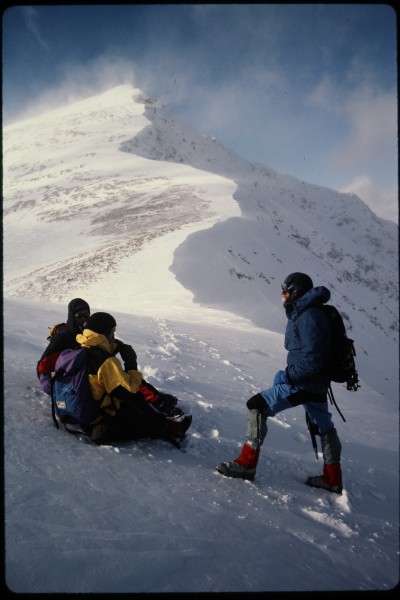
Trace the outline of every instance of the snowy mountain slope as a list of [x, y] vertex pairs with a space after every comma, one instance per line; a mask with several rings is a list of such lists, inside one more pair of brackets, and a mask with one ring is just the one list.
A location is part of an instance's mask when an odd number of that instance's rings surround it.
[[[312, 270], [328, 285], [342, 295], [344, 286], [356, 283], [359, 289], [369, 294], [376, 293], [376, 299], [388, 310], [388, 318], [382, 328], [396, 331], [397, 317], [393, 302], [397, 302], [397, 277], [392, 269], [397, 263], [397, 227], [394, 223], [381, 220], [357, 197], [298, 181], [294, 177], [280, 175], [261, 165], [251, 164], [228, 151], [214, 139], [191, 132], [190, 136], [173, 120], [164, 116], [164, 111], [152, 106], [145, 113], [152, 122], [130, 142], [122, 144], [124, 149], [155, 160], [180, 162], [221, 174], [233, 180], [238, 185], [233, 197], [239, 202], [242, 219], [217, 224], [212, 230], [192, 237], [176, 251], [192, 257], [190, 265], [185, 260], [188, 273], [194, 268], [199, 275], [194, 297], [205, 304], [213, 304], [213, 298], [204, 294], [215, 289], [217, 293], [222, 287], [202, 286], [202, 274], [209, 267], [209, 260], [196, 250], [190, 252], [194, 237], [200, 237], [199, 245], [204, 245], [214, 256], [213, 264], [221, 261], [220, 269], [216, 266], [217, 277], [223, 277], [227, 284], [233, 278], [252, 281], [252, 288], [256, 287], [265, 296], [271, 299], [275, 298], [275, 286], [271, 295], [269, 287], [282, 272], [280, 260], [289, 246], [295, 256], [292, 271], [299, 262], [312, 264]], [[228, 239], [234, 234], [235, 249], [223, 246], [220, 241]], [[255, 317], [250, 296], [248, 303], [249, 316]], [[214, 298], [214, 305], [225, 304], [226, 298]], [[178, 278], [185, 285], [185, 275], [180, 271]], [[343, 310], [349, 301], [343, 298]]]
[[[239, 159], [212, 139], [198, 135], [166, 116], [165, 111], [130, 87], [123, 87], [4, 130], [4, 300], [5, 576], [10, 591], [20, 593], [122, 593], [389, 590], [399, 582], [398, 513], [399, 490], [398, 417], [397, 227], [375, 217], [359, 199], [307, 184]], [[34, 367], [46, 344], [47, 326], [66, 318], [66, 303], [77, 295], [89, 301], [92, 311], [104, 309], [116, 315], [118, 336], [135, 347], [144, 376], [157, 387], [177, 395], [183, 409], [194, 416], [183, 452], [162, 441], [145, 441], [99, 448], [53, 428], [48, 398], [39, 388]], [[356, 394], [334, 384], [335, 396], [347, 423], [331, 408], [343, 445], [344, 494], [340, 497], [304, 486], [305, 477], [322, 471], [322, 456], [316, 462], [301, 406], [271, 419], [255, 483], [228, 480], [215, 473], [215, 464], [238, 455], [245, 431], [245, 401], [258, 390], [269, 385], [276, 370], [285, 365], [283, 338], [285, 319], [279, 298], [280, 282], [291, 270], [309, 271], [316, 284], [326, 284], [333, 292], [332, 300], [345, 313], [349, 330], [355, 336], [362, 387]]]
[[[5, 294], [67, 302], [70, 297], [93, 291], [99, 305], [136, 310], [146, 297], [145, 313], [171, 315], [193, 313], [193, 302], [211, 309], [223, 311], [281, 333], [285, 323], [279, 302], [280, 283], [287, 273], [300, 269], [311, 274], [316, 285], [327, 285], [332, 292], [332, 301], [343, 312], [350, 334], [355, 336], [362, 369], [383, 392], [398, 374], [398, 295], [397, 224], [377, 218], [359, 198], [303, 182], [258, 164], [251, 164], [226, 149], [213, 138], [197, 134], [168, 116], [164, 108], [127, 85], [40, 117], [5, 128], [4, 230], [5, 234]], [[169, 282], [153, 280], [154, 265], [161, 261], [165, 264], [162, 277], [169, 277], [169, 267], [176, 278], [174, 294], [166, 299], [163, 291]], [[391, 361], [383, 363], [380, 348], [385, 344], [391, 346]], [[122, 277], [125, 283], [123, 298], [115, 298], [113, 292]]]
[[[144, 101], [139, 90], [122, 86], [105, 94], [6, 128], [4, 132], [4, 176], [5, 272], [8, 290], [15, 295], [38, 294], [55, 299], [64, 298], [57, 281], [69, 280], [71, 270], [75, 276], [82, 273], [79, 285], [84, 285], [85, 274], [92, 279], [101, 274], [100, 266], [110, 269], [122, 258], [134, 254], [147, 241], [188, 224], [215, 219], [215, 204], [218, 199], [218, 214], [240, 214], [231, 197], [232, 183], [207, 173], [194, 175], [189, 167], [156, 164], [119, 151], [119, 143], [142, 128], [148, 121], [143, 115]], [[27, 262], [24, 250], [30, 238], [32, 254]], [[90, 251], [80, 256], [81, 237]], [[68, 264], [74, 257], [74, 265]]]
[[398, 583], [398, 474], [398, 408], [382, 410], [384, 398], [365, 383], [358, 393], [349, 393], [341, 385], [334, 385], [336, 399], [347, 420], [344, 424], [333, 407], [333, 416], [343, 444], [344, 493], [341, 497], [305, 486], [306, 476], [322, 471], [322, 457], [315, 459], [301, 406], [270, 419], [255, 483], [227, 480], [214, 471], [219, 461], [236, 457], [244, 440], [246, 399], [272, 378], [276, 368], [284, 363], [283, 336], [259, 328], [156, 318], [115, 312], [120, 337], [134, 345], [142, 371], [151, 383], [178, 396], [181, 406], [194, 417], [183, 452], [163, 441], [147, 440], [98, 448], [53, 427], [48, 397], [38, 387], [34, 368], [44, 346], [48, 323], [64, 319], [65, 307], [25, 299], [5, 298], [5, 359], [4, 402], [6, 584], [13, 593], [128, 593], [389, 590]]

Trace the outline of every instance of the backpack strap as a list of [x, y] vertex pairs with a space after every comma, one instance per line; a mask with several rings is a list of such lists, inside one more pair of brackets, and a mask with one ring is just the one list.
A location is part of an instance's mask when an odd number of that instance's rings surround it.
[[56, 428], [59, 429], [59, 427], [55, 412], [55, 408], [54, 389], [54, 379], [52, 376], [51, 381], [51, 402], [52, 414], [52, 418], [54, 422]]
[[332, 404], [334, 405], [341, 417], [344, 422], [346, 422], [346, 420], [343, 415], [338, 406], [334, 397], [333, 392], [331, 385], [332, 384], [329, 384], [328, 391], [328, 396], [331, 403]]

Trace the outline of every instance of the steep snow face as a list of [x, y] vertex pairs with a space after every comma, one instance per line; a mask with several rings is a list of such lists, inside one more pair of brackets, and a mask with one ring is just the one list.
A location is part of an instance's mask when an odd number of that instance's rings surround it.
[[[198, 171], [186, 166], [156, 163], [121, 152], [120, 145], [150, 122], [143, 114], [147, 101], [139, 90], [121, 86], [109, 92], [5, 129], [4, 158], [5, 175], [4, 186], [5, 275], [7, 293], [22, 296], [39, 296], [55, 300], [64, 300], [74, 286], [81, 291], [89, 284], [102, 278], [105, 271], [115, 270], [125, 257], [131, 257], [157, 237], [195, 223], [200, 227], [209, 226], [218, 219], [240, 214], [237, 204], [232, 198], [234, 184], [220, 176]], [[30, 246], [29, 260], [23, 249]]]
[[[397, 225], [380, 219], [357, 197], [309, 184], [260, 165], [247, 162], [210, 137], [200, 135], [170, 117], [161, 106], [130, 86], [121, 86], [103, 94], [4, 129], [4, 266], [6, 295], [66, 302], [73, 296], [93, 296], [96, 305], [140, 314], [192, 318], [226, 319], [228, 313], [274, 331], [283, 331], [285, 320], [279, 299], [280, 282], [290, 271], [308, 271], [316, 285], [326, 285], [332, 292], [331, 300], [343, 313], [350, 335], [356, 339], [359, 359], [381, 388], [398, 366], [398, 316]], [[379, 347], [390, 345], [392, 362], [383, 359]]]
[[[226, 285], [236, 278], [249, 285], [235, 286], [236, 294], [231, 294], [233, 307], [241, 289], [245, 290], [249, 316], [257, 321], [260, 311], [249, 293], [249, 287], [272, 300], [276, 297], [276, 290], [284, 272], [303, 269], [310, 272], [341, 298], [346, 288], [353, 294], [352, 284], [365, 294], [376, 293], [378, 302], [384, 306], [388, 316], [382, 328], [396, 331], [398, 288], [396, 267], [398, 227], [393, 223], [381, 220], [357, 197], [300, 181], [288, 175], [281, 175], [261, 165], [251, 164], [226, 149], [214, 139], [183, 128], [166, 114], [164, 109], [153, 106], [147, 108], [145, 113], [152, 123], [121, 147], [126, 151], [158, 161], [179, 162], [220, 174], [233, 180], [237, 186], [234, 196], [240, 207], [242, 219], [222, 221], [215, 227], [190, 238], [176, 251], [173, 269], [180, 281], [195, 292], [196, 299], [205, 304], [225, 305], [226, 295], [218, 296], [224, 286], [203, 285], [205, 278], [210, 276], [210, 263], [214, 266], [217, 281], [222, 276]], [[343, 309], [352, 301], [343, 297]], [[194, 282], [191, 274], [194, 270], [198, 276]], [[180, 267], [181, 254], [185, 265]], [[267, 324], [262, 317], [260, 324]]]
[[[39, 388], [34, 367], [43, 350], [48, 324], [65, 319], [65, 307], [25, 299], [5, 298], [4, 428], [5, 532], [4, 572], [9, 590], [15, 593], [110, 593], [279, 592], [388, 590], [397, 584], [399, 571], [398, 502], [399, 498], [398, 423], [398, 400], [394, 394], [385, 396], [363, 382], [358, 393], [347, 392], [343, 385], [334, 385], [335, 398], [346, 419], [344, 424], [333, 407], [332, 412], [343, 446], [342, 461], [344, 492], [342, 496], [305, 486], [306, 477], [322, 472], [321, 446], [318, 438], [319, 458], [316, 462], [301, 405], [268, 419], [268, 434], [262, 449], [255, 482], [232, 480], [216, 474], [215, 465], [239, 455], [245, 430], [245, 401], [268, 383], [285, 360], [282, 336], [254, 326], [246, 330], [236, 327], [116, 313], [118, 335], [136, 348], [140, 368], [148, 381], [160, 389], [176, 395], [183, 410], [194, 418], [182, 452], [163, 440], [143, 440], [98, 447], [53, 426], [49, 398]], [[388, 347], [381, 348], [382, 354], [389, 356]]]
[[[280, 283], [288, 273], [301, 270], [311, 274], [316, 285], [326, 285], [332, 292], [331, 302], [340, 308], [350, 335], [356, 337], [361, 361], [370, 364], [372, 355], [374, 364], [370, 377], [381, 385], [397, 373], [398, 313], [398, 284], [397, 261], [398, 226], [394, 223], [380, 219], [357, 197], [304, 182], [288, 175], [281, 175], [262, 165], [252, 164], [226, 149], [213, 138], [186, 129], [166, 114], [164, 108], [150, 105], [145, 112], [151, 123], [122, 146], [125, 151], [159, 161], [176, 161], [232, 178], [237, 187], [233, 196], [241, 208], [241, 218], [221, 221], [213, 227], [190, 235], [176, 250], [171, 268], [180, 283], [193, 292], [195, 301], [205, 306], [229, 310], [271, 330], [283, 330], [284, 320], [279, 302]], [[393, 359], [389, 364], [377, 357], [375, 350], [385, 344], [392, 345]]]

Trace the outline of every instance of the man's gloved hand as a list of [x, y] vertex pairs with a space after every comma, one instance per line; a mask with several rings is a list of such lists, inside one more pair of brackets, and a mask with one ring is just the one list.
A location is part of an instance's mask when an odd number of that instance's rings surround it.
[[114, 354], [119, 353], [124, 363], [124, 367], [125, 371], [133, 370], [137, 370], [137, 357], [136, 353], [131, 346], [122, 342], [121, 340], [115, 339], [116, 349], [114, 350]]
[[287, 374], [285, 370], [281, 370], [277, 372], [274, 377], [273, 384], [274, 386], [279, 384], [288, 383]]
[[268, 409], [268, 405], [267, 403], [260, 393], [258, 393], [247, 401], [246, 405], [249, 410], [257, 410], [263, 413], [264, 412]]

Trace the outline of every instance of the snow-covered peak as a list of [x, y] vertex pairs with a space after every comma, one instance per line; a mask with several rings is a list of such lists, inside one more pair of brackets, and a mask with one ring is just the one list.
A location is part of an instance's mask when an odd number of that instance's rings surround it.
[[[364, 359], [371, 355], [371, 343], [393, 345], [394, 360], [397, 353], [398, 319], [397, 225], [378, 218], [359, 198], [279, 174], [266, 166], [247, 162], [210, 136], [195, 132], [169, 115], [166, 109], [136, 88], [124, 85], [4, 129], [4, 266], [6, 295], [43, 299], [65, 303], [73, 296], [88, 297], [94, 305], [140, 314], [215, 320], [222, 318], [243, 319], [273, 331], [282, 332], [285, 318], [279, 302], [279, 284], [290, 271], [305, 271], [311, 275], [316, 285], [325, 285], [332, 291], [332, 302], [339, 307]], [[377, 371], [393, 369], [393, 365], [381, 367], [378, 358]]]

